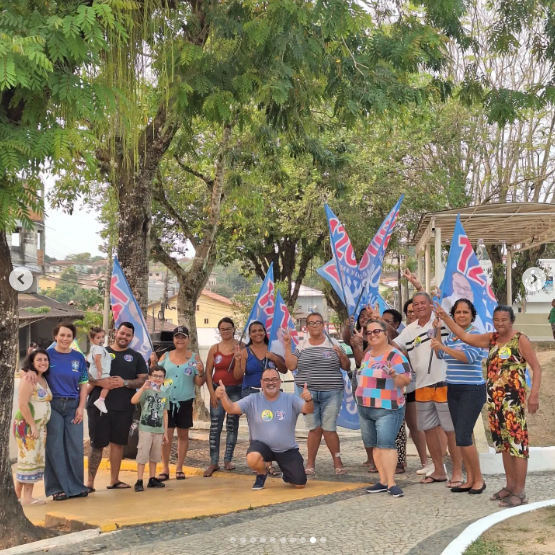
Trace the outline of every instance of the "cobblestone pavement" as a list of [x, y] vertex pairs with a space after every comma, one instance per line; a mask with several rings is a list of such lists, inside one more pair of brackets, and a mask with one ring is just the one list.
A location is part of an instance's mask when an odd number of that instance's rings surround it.
[[[248, 554], [299, 553], [307, 551], [311, 554], [336, 553], [347, 555], [360, 553], [426, 555], [439, 555], [448, 543], [462, 531], [468, 523], [501, 509], [488, 497], [504, 484], [503, 476], [487, 476], [487, 490], [483, 495], [453, 494], [443, 484], [421, 485], [415, 471], [418, 465], [415, 457], [410, 457], [407, 474], [400, 476], [398, 482], [405, 492], [405, 497], [395, 499], [386, 494], [369, 495], [361, 490], [282, 504], [221, 516], [129, 528], [72, 546], [49, 550], [51, 555], [72, 555], [76, 553], [100, 553], [107, 555], [159, 555], [172, 554], [211, 555], [235, 553]], [[369, 474], [360, 466], [364, 459], [364, 452], [359, 438], [355, 434], [342, 439], [342, 454], [349, 474], [337, 478], [332, 472], [331, 458], [324, 445], [317, 461], [318, 478], [367, 481]], [[554, 472], [529, 475], [527, 491], [531, 502], [553, 497]], [[244, 469], [243, 461], [238, 461], [238, 472]]]

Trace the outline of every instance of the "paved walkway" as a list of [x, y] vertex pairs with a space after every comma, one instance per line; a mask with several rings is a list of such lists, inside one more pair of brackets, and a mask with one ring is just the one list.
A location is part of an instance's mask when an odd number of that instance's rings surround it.
[[[126, 528], [74, 546], [49, 550], [51, 555], [72, 555], [77, 552], [116, 555], [186, 554], [203, 555], [238, 553], [259, 554], [308, 552], [312, 554], [335, 553], [350, 555], [357, 553], [439, 555], [449, 542], [472, 521], [499, 510], [496, 503], [489, 500], [489, 496], [504, 484], [503, 476], [491, 476], [487, 478], [488, 487], [484, 495], [453, 494], [442, 484], [420, 485], [414, 471], [418, 466], [415, 457], [409, 457], [409, 473], [400, 476], [399, 483], [405, 491], [405, 497], [396, 500], [385, 494], [368, 495], [361, 489], [246, 510], [222, 516], [176, 521]], [[342, 452], [349, 475], [335, 478], [331, 471], [331, 458], [324, 445], [318, 460], [318, 479], [354, 482], [369, 481], [369, 476], [360, 465], [364, 459], [359, 437], [353, 436], [342, 439]], [[527, 489], [530, 500], [535, 501], [551, 498], [555, 473], [530, 475]], [[267, 495], [269, 491], [251, 492], [244, 480], [238, 480], [249, 494]], [[162, 508], [153, 501], [144, 510], [156, 512]], [[280, 487], [279, 481], [272, 479], [272, 489]], [[214, 482], [206, 479], [207, 487]], [[244, 467], [238, 464], [239, 472]], [[176, 519], [179, 511], [176, 505]]]

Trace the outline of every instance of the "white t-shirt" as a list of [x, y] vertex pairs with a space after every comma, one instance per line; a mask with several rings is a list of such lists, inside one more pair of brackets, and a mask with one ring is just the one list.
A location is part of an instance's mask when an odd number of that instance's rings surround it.
[[[112, 359], [109, 352], [102, 346], [98, 345], [92, 345], [89, 353], [85, 360], [90, 363], [89, 370], [90, 374], [97, 379], [102, 379], [110, 377], [111, 365]], [[95, 356], [101, 354], [101, 360], [100, 360], [102, 371], [100, 378], [97, 377], [98, 370], [96, 364], [95, 360]]]
[[[447, 366], [445, 361], [437, 358], [434, 353], [429, 374], [428, 371], [431, 349], [431, 339], [435, 333], [433, 327], [434, 315], [424, 326], [420, 326], [417, 320], [406, 327], [393, 341], [405, 352], [416, 375], [416, 384], [411, 383], [406, 390], [407, 393], [436, 383], [445, 381]], [[449, 334], [448, 330], [442, 326], [441, 331], [442, 338], [445, 340]]]

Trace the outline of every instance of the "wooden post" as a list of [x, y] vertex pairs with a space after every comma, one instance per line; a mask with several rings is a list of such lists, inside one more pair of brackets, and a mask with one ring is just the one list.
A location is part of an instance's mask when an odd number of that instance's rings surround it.
[[511, 246], [507, 246], [506, 265], [506, 285], [507, 305], [512, 307], [512, 250]]

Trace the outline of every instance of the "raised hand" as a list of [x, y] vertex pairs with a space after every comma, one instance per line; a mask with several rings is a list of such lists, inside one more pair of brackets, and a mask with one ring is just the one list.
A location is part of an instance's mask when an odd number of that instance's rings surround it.
[[223, 398], [226, 394], [225, 386], [224, 385], [222, 381], [222, 380], [219, 381], [219, 385], [217, 388], [215, 392], [217, 399], [219, 399]]
[[284, 347], [290, 347], [291, 345], [291, 337], [289, 332], [284, 332], [282, 337], [283, 341]]
[[438, 302], [434, 302], [434, 311], [437, 318], [439, 318], [444, 321], [450, 317], [447, 313], [441, 306]]
[[358, 346], [362, 347], [364, 338], [363, 335], [362, 330], [354, 330], [352, 335], [351, 338], [351, 346]]
[[422, 289], [422, 285], [415, 274], [411, 272], [407, 267], [404, 272], [404, 276], [413, 286], [416, 290], [418, 290]]
[[309, 390], [308, 391], [307, 382], [306, 384], [305, 382], [304, 387], [300, 395], [301, 398], [306, 402], [308, 402], [312, 400], [312, 396]]

